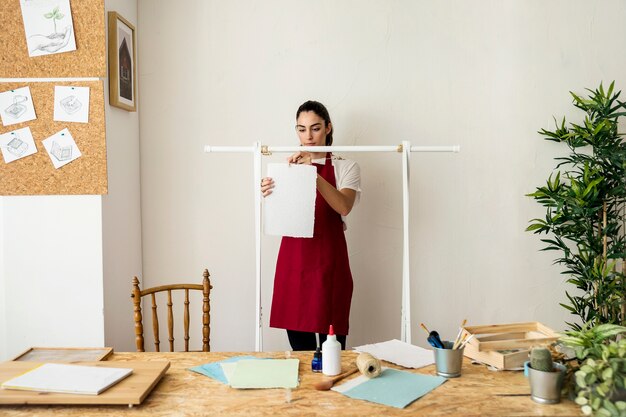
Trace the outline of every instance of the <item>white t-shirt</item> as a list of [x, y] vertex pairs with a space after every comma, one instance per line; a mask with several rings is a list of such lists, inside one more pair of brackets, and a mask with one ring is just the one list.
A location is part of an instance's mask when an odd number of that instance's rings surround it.
[[[360, 185], [361, 180], [360, 173], [360, 167], [355, 161], [347, 159], [334, 155], [333, 154], [331, 159], [334, 169], [337, 191], [346, 188], [351, 189], [356, 191], [356, 195], [354, 203], [355, 207], [360, 199], [361, 190]], [[311, 160], [314, 163], [321, 164], [325, 164], [325, 158]], [[345, 217], [342, 216], [342, 220], [345, 222]]]

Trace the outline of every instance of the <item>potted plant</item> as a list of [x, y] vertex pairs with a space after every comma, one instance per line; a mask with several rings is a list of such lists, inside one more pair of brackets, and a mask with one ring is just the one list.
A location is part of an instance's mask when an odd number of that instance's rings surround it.
[[530, 353], [530, 361], [525, 364], [530, 385], [531, 393], [531, 399], [536, 402], [544, 404], [552, 404], [560, 402], [561, 393], [566, 367], [553, 361], [550, 350], [544, 347], [534, 347]]
[[[560, 251], [560, 256], [554, 261], [564, 267], [563, 274], [569, 275], [567, 281], [579, 290], [573, 293], [565, 292], [569, 302], [560, 304], [583, 321], [594, 324], [609, 323], [626, 324], [626, 261], [626, 244], [623, 227], [625, 219], [624, 208], [626, 201], [626, 147], [618, 130], [619, 118], [626, 115], [624, 103], [617, 100], [621, 92], [614, 92], [614, 83], [606, 91], [601, 84], [585, 98], [571, 92], [574, 106], [584, 112], [583, 122], [566, 124], [565, 118], [552, 130], [542, 129], [539, 133], [547, 140], [565, 144], [570, 149], [568, 154], [555, 159], [559, 161], [555, 173], [550, 175], [545, 185], [529, 195], [546, 208], [545, 218], [532, 219], [526, 230], [538, 234], [551, 235], [541, 239], [546, 245], [543, 250]], [[581, 329], [580, 324], [566, 323], [573, 329]]]
[[560, 342], [564, 345], [574, 349], [577, 362], [573, 367], [575, 372], [572, 386], [576, 395], [575, 402], [581, 406], [584, 415], [605, 416], [626, 416], [626, 351], [626, 339], [615, 340], [626, 333], [626, 327], [610, 324], [594, 326], [587, 322], [580, 330], [566, 331], [564, 336], [560, 338]]

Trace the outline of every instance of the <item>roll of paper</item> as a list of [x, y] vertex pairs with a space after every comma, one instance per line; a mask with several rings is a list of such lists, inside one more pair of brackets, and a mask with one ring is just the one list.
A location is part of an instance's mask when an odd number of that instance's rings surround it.
[[356, 363], [359, 370], [362, 374], [369, 378], [375, 378], [381, 374], [381, 365], [380, 360], [368, 353], [361, 353], [357, 358]]

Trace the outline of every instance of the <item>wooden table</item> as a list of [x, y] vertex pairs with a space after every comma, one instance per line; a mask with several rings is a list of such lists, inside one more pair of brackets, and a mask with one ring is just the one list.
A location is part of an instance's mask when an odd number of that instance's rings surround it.
[[[403, 409], [398, 409], [349, 398], [333, 391], [316, 391], [312, 385], [324, 377], [310, 371], [312, 352], [295, 352], [292, 356], [300, 359], [300, 386], [291, 392], [292, 401], [287, 404], [285, 389], [236, 390], [203, 375], [188, 371], [187, 368], [239, 355], [250, 355], [250, 353], [114, 353], [110, 360], [114, 361], [161, 360], [171, 360], [171, 367], [142, 405], [131, 408], [118, 406], [0, 406], [0, 416], [193, 416], [319, 416], [476, 416], [581, 416], [580, 408], [571, 401], [565, 400], [555, 405], [540, 405], [530, 400], [528, 383], [521, 372], [504, 371], [500, 372], [489, 371], [484, 365], [473, 365], [464, 357], [462, 377], [451, 379], [433, 391]], [[343, 352], [343, 369], [353, 366], [356, 356], [356, 352]], [[285, 358], [285, 352], [277, 353], [252, 353], [260, 357]], [[412, 371], [435, 376], [434, 365]], [[385, 362], [386, 366], [397, 367]]]

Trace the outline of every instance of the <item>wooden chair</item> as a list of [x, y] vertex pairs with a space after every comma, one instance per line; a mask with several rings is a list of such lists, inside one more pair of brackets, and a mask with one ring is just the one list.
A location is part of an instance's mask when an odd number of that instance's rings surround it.
[[159, 327], [156, 298], [155, 295], [159, 292], [167, 292], [167, 311], [169, 343], [170, 352], [174, 352], [174, 332], [172, 301], [172, 291], [177, 290], [184, 290], [185, 294], [184, 307], [184, 330], [185, 352], [189, 352], [189, 290], [197, 290], [202, 291], [203, 295], [202, 322], [203, 344], [202, 351], [206, 352], [210, 351], [210, 308], [209, 299], [211, 287], [209, 277], [211, 276], [206, 268], [203, 273], [203, 280], [202, 284], [178, 284], [164, 285], [141, 290], [139, 287], [139, 279], [135, 276], [132, 281], [133, 287], [131, 296], [134, 307], [135, 335], [137, 352], [144, 352], [144, 343], [141, 304], [141, 298], [150, 294], [152, 303], [152, 324], [154, 336], [155, 351], [160, 352]]

